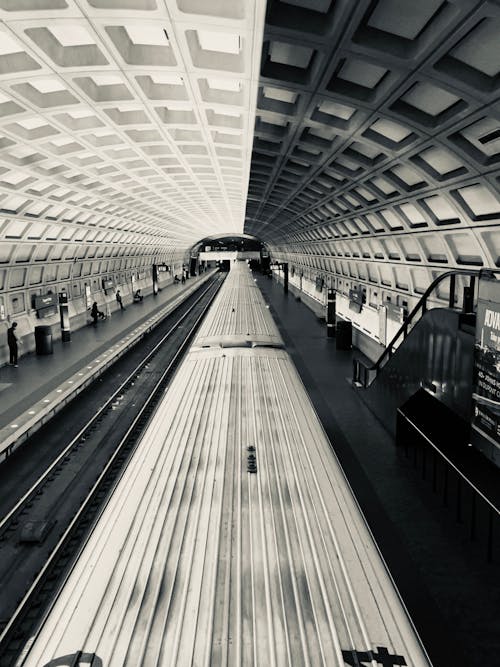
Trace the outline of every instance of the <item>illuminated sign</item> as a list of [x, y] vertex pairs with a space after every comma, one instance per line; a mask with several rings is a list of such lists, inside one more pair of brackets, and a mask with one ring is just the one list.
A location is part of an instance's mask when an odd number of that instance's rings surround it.
[[476, 330], [474, 354], [473, 390], [472, 399], [472, 442], [490, 458], [500, 463], [500, 283], [495, 272], [491, 271], [482, 271], [480, 275], [476, 323]]
[[56, 294], [51, 294], [42, 296], [38, 295], [35, 298], [35, 308], [37, 311], [43, 309], [58, 305], [57, 304], [58, 300]]
[[360, 313], [362, 308], [363, 300], [363, 296], [362, 292], [354, 289], [349, 289], [349, 308], [355, 312]]
[[387, 317], [392, 320], [399, 323], [399, 324], [403, 324], [405, 318], [406, 310], [404, 307], [398, 306], [390, 302], [387, 302], [384, 304], [387, 309]]

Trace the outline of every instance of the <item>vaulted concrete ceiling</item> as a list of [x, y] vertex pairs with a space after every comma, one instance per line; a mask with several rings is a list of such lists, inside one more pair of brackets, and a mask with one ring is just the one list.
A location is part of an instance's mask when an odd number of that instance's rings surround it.
[[254, 145], [245, 231], [258, 235], [273, 246], [279, 256], [298, 264], [414, 294], [422, 291], [443, 267], [500, 266], [500, 200], [499, 193], [500, 125], [500, 2], [494, 1], [457, 0], [268, 0], [258, 98]]
[[[200, 239], [211, 235], [247, 232], [268, 242], [275, 254], [303, 266], [416, 294], [445, 266], [500, 266], [499, 128], [500, 2], [491, 0], [267, 0], [213, 0], [0, 0], [0, 262], [5, 268], [81, 260], [92, 273], [114, 270], [111, 264], [91, 264], [104, 248], [135, 257], [185, 249]], [[25, 276], [4, 285], [8, 289], [66, 279], [71, 273], [54, 270], [35, 280]]]
[[0, 204], [6, 236], [22, 238], [28, 220], [31, 237], [73, 240], [76, 228], [81, 241], [141, 243], [165, 243], [185, 247], [207, 234], [243, 231], [265, 6], [264, 0], [251, 1], [157, 0], [0, 0]]

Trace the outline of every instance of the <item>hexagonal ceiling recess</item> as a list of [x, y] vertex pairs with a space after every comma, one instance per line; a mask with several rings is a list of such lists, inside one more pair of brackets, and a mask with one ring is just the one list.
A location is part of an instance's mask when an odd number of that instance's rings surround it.
[[0, 0], [0, 238], [25, 241], [28, 233], [39, 241], [74, 242], [74, 229], [82, 242], [185, 248], [205, 235], [221, 233], [242, 233], [252, 144], [258, 72], [266, 1], [223, 0]]
[[270, 243], [274, 256], [305, 267], [416, 295], [428, 286], [435, 274], [452, 267], [500, 266], [500, 198], [499, 194], [500, 126], [500, 1], [464, 0], [268, 0], [245, 231]]

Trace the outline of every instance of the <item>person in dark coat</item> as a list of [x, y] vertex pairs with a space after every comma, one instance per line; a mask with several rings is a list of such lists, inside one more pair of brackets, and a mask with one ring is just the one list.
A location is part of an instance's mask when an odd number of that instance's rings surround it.
[[97, 325], [98, 313], [98, 309], [97, 302], [94, 301], [93, 305], [92, 306], [91, 311], [90, 313], [93, 320], [93, 325], [95, 326]]
[[97, 302], [95, 300], [94, 302], [91, 309], [91, 317], [93, 318], [93, 322], [94, 326], [96, 326], [98, 317], [105, 320], [105, 316], [104, 312], [100, 311], [98, 308]]
[[16, 333], [17, 322], [13, 322], [11, 327], [7, 331], [7, 339], [9, 350], [10, 355], [9, 364], [15, 366], [13, 367], [18, 367], [18, 342], [19, 340]]
[[116, 300], [119, 305], [121, 310], [125, 310], [125, 309], [122, 302], [122, 297], [119, 290], [116, 293]]

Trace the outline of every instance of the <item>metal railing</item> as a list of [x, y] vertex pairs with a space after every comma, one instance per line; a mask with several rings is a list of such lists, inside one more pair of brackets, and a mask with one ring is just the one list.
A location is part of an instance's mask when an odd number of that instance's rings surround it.
[[469, 276], [469, 296], [467, 300], [464, 296], [460, 310], [464, 312], [472, 312], [476, 279], [479, 275], [479, 270], [463, 269], [457, 269], [440, 274], [429, 286], [422, 295], [417, 304], [405, 320], [402, 325], [376, 362], [369, 366], [363, 359], [353, 358], [353, 381], [357, 386], [368, 387], [374, 380], [379, 372], [391, 358], [398, 347], [406, 338], [413, 327], [427, 311], [429, 298], [445, 280], [450, 279], [447, 302], [450, 309], [457, 309], [456, 302], [456, 276]]

